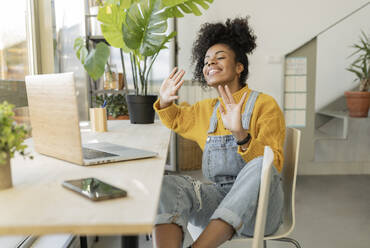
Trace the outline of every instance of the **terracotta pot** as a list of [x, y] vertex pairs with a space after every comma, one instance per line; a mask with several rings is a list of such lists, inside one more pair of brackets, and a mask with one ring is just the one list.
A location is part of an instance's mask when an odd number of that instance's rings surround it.
[[0, 164], [0, 190], [6, 189], [12, 187], [12, 186], [11, 167], [10, 166], [10, 158], [8, 154], [5, 164]]
[[129, 120], [129, 116], [127, 115], [120, 116], [114, 117], [110, 115], [108, 115], [108, 120]]
[[350, 117], [367, 117], [368, 115], [369, 108], [370, 104], [370, 92], [362, 92], [347, 91], [345, 94]]

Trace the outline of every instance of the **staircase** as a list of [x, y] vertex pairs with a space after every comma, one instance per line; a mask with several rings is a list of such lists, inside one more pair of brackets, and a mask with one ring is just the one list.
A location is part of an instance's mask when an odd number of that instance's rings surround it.
[[[370, 2], [367, 2], [323, 30], [301, 46], [286, 55], [286, 59], [301, 58], [306, 58], [307, 62], [306, 70], [306, 101], [302, 108], [305, 112], [305, 120], [301, 126], [297, 126], [302, 132], [302, 145], [301, 143], [299, 174], [319, 175], [328, 174], [370, 174], [370, 118], [353, 118], [349, 117], [343, 92], [350, 90], [357, 90], [353, 81], [354, 75], [346, 70], [353, 58], [347, 59], [353, 50], [350, 46], [358, 42], [358, 37], [362, 30], [369, 35], [370, 29], [370, 24], [368, 20], [370, 13]], [[285, 88], [288, 84], [287, 75], [285, 75]]]
[[314, 145], [315, 149], [315, 155], [314, 162], [338, 162], [342, 163], [363, 162], [368, 162], [370, 165], [370, 117], [366, 118], [351, 118], [346, 111], [334, 111], [327, 110], [325, 111], [319, 111], [316, 116], [318, 121], [315, 123], [321, 123], [325, 120], [328, 120], [326, 122], [316, 128], [315, 133]]

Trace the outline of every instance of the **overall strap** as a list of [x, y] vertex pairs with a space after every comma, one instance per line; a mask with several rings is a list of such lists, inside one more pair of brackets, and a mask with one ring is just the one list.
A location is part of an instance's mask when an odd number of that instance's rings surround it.
[[255, 91], [251, 91], [250, 95], [248, 98], [247, 103], [246, 103], [244, 112], [242, 116], [242, 123], [243, 129], [248, 130], [249, 130], [250, 122], [256, 100], [259, 94], [259, 92]]
[[209, 128], [208, 133], [212, 133], [215, 132], [217, 125], [217, 109], [220, 103], [218, 100], [214, 108], [213, 113], [210, 120], [210, 124]]

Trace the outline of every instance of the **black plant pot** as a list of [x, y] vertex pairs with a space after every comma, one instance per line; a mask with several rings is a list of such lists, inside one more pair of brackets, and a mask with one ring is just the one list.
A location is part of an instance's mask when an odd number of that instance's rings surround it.
[[154, 102], [157, 100], [157, 96], [152, 95], [144, 96], [131, 95], [127, 95], [126, 98], [128, 106], [130, 121], [133, 124], [147, 124], [154, 123], [154, 115], [155, 113], [153, 107]]

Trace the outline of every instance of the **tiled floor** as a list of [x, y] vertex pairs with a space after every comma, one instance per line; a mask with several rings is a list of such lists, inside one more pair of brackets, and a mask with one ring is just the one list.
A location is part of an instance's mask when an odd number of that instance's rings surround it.
[[[350, 247], [357, 248], [370, 248], [370, 175], [360, 175], [358, 176], [300, 176], [297, 178], [296, 201], [296, 227], [290, 237], [297, 239], [303, 248], [346, 248]], [[94, 245], [94, 248], [116, 248], [120, 247], [120, 238], [114, 237], [102, 237], [99, 242]], [[273, 241], [268, 241], [267, 246], [272, 248], [293, 247], [292, 245]], [[239, 247], [251, 247], [251, 243], [235, 243], [235, 240], [233, 244], [226, 244], [222, 247], [234, 248]], [[140, 248], [149, 248], [153, 246], [142, 237], [140, 237]]]

